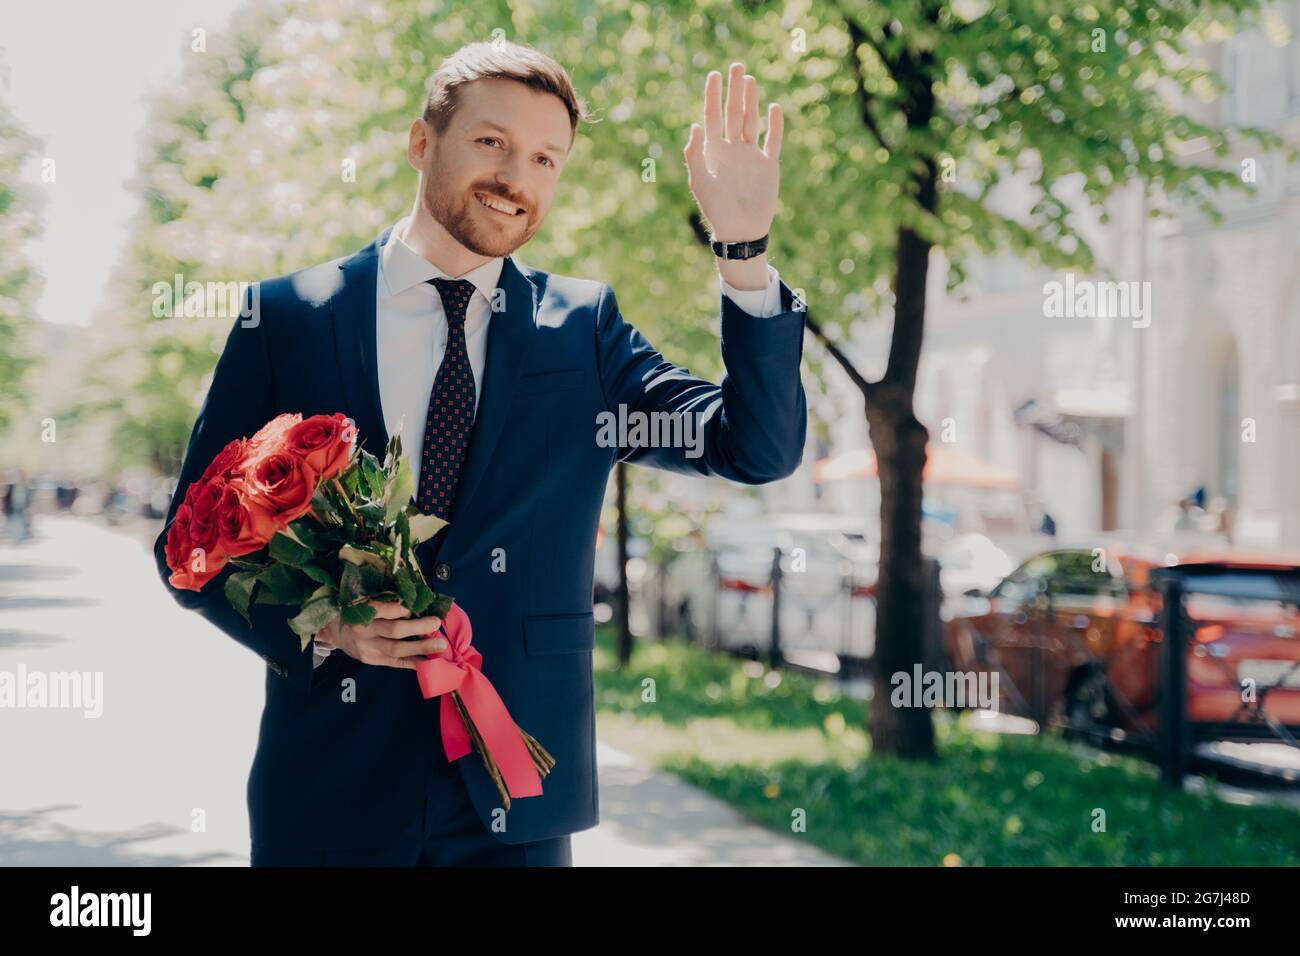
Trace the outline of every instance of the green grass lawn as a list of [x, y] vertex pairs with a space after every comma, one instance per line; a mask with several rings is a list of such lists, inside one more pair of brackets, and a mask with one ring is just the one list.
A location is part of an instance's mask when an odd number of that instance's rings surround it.
[[864, 865], [1197, 865], [1292, 866], [1300, 864], [1300, 811], [1282, 806], [1238, 806], [1205, 794], [1170, 792], [1159, 784], [1153, 766], [1132, 757], [1101, 754], [1065, 742], [1055, 736], [1001, 735], [970, 728], [971, 717], [936, 716], [938, 762], [916, 763], [872, 756], [865, 728], [866, 704], [840, 696], [834, 682], [706, 652], [680, 642], [640, 642], [629, 670], [617, 671], [612, 629], [600, 628], [595, 655], [598, 727], [601, 738], [714, 794], [762, 824]]

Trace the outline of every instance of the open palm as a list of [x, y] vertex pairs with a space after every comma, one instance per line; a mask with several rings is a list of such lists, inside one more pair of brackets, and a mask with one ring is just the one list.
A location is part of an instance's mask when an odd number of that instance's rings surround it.
[[758, 94], [756, 78], [744, 73], [744, 63], [736, 62], [730, 65], [725, 112], [721, 100], [722, 75], [712, 70], [706, 78], [703, 128], [694, 122], [683, 152], [688, 170], [688, 184], [717, 241], [732, 242], [755, 240], [767, 234], [775, 214], [779, 187], [779, 162], [783, 125], [782, 109], [774, 102], [768, 106], [768, 129], [762, 150], [758, 145]]

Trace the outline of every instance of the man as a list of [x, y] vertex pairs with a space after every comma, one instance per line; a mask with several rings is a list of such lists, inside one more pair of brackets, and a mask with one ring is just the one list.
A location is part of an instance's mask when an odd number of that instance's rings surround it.
[[[477, 753], [449, 764], [441, 748], [438, 701], [420, 696], [414, 662], [445, 647], [437, 618], [406, 619], [388, 605], [369, 627], [328, 627], [303, 651], [282, 606], [254, 605], [249, 629], [221, 596], [225, 572], [199, 592], [171, 590], [175, 598], [263, 657], [269, 666], [258, 747], [248, 782], [253, 865], [570, 865], [569, 835], [598, 823], [592, 664], [594, 543], [608, 474], [616, 459], [756, 485], [786, 477], [800, 464], [806, 432], [806, 401], [800, 380], [803, 309], [758, 249], [736, 245], [765, 238], [776, 209], [782, 118], [772, 104], [764, 149], [757, 147], [757, 83], [733, 63], [724, 113], [719, 72], [706, 78], [704, 125], [693, 124], [684, 152], [692, 192], [713, 229], [722, 292], [722, 351], [728, 374], [719, 388], [666, 361], [621, 315], [612, 288], [599, 282], [548, 274], [520, 264], [511, 255], [541, 227], [586, 109], [560, 64], [526, 46], [471, 44], [444, 61], [431, 81], [424, 114], [410, 125], [408, 159], [420, 175], [414, 210], [355, 255], [258, 284], [255, 316], [235, 322], [195, 426], [167, 520], [169, 526], [188, 487], [230, 439], [251, 434], [279, 412], [344, 413], [354, 421], [366, 448], [381, 455], [390, 435], [399, 433], [419, 479], [414, 504], [451, 522], [419, 551], [434, 588], [453, 596], [470, 618], [483, 669], [512, 714], [557, 759], [540, 796], [515, 799], [507, 812]], [[698, 442], [603, 441], [599, 421], [637, 415], [674, 415], [699, 425]], [[154, 548], [165, 580], [165, 528]]]

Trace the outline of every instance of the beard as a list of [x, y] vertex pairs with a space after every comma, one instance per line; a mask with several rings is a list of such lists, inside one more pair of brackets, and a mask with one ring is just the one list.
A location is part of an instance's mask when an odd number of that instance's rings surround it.
[[[437, 174], [437, 158], [435, 153], [426, 177], [421, 201], [426, 212], [463, 246], [475, 254], [494, 258], [507, 256], [531, 239], [538, 226], [527, 204], [505, 196], [498, 185], [476, 184], [461, 192], [453, 188], [444, 188], [445, 178]], [[517, 222], [504, 219], [482, 205], [476, 197], [475, 192], [511, 203], [526, 210], [514, 217]]]

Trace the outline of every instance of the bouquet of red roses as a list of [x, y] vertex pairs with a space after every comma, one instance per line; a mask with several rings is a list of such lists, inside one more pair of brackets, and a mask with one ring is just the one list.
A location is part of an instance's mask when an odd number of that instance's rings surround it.
[[360, 447], [352, 421], [340, 414], [303, 417], [297, 413], [279, 415], [251, 437], [232, 440], [188, 489], [168, 531], [165, 551], [172, 587], [198, 591], [231, 564], [238, 568], [225, 579], [224, 597], [252, 626], [247, 612], [252, 602], [292, 606], [298, 611], [287, 623], [300, 637], [303, 651], [314, 635], [338, 617], [343, 625], [367, 625], [375, 617], [372, 602], [400, 602], [414, 616], [438, 616], [449, 647], [418, 662], [415, 669], [424, 697], [441, 696], [441, 729], [448, 760], [455, 760], [477, 747], [508, 811], [511, 797], [541, 795], [540, 781], [554, 765], [554, 758], [530, 735], [514, 724], [492, 685], [481, 672], [468, 617], [453, 600], [430, 589], [415, 554], [415, 546], [435, 535], [448, 522], [419, 512], [411, 501], [416, 484], [397, 435], [389, 441], [383, 463]]

